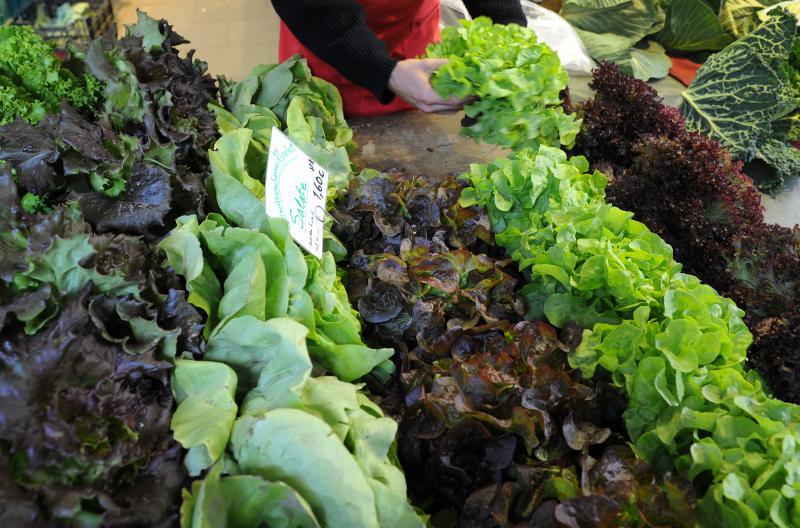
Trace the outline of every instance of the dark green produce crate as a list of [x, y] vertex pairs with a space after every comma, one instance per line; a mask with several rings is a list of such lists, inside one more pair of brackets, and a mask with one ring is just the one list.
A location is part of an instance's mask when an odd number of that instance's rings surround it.
[[[90, 7], [91, 15], [87, 18], [79, 20], [69, 26], [55, 27], [37, 27], [36, 31], [46, 40], [52, 43], [57, 47], [64, 48], [69, 44], [80, 46], [87, 46], [91, 40], [102, 36], [111, 29], [116, 34], [116, 26], [113, 8], [110, 0], [88, 0]], [[36, 18], [37, 4], [41, 5], [48, 16], [54, 16], [58, 6], [68, 2], [64, 0], [41, 0], [26, 8], [17, 18], [16, 23], [21, 24], [33, 24]]]
[[28, 10], [34, 5], [34, 0], [0, 0], [0, 23], [4, 23], [7, 21], [16, 19], [19, 15]]

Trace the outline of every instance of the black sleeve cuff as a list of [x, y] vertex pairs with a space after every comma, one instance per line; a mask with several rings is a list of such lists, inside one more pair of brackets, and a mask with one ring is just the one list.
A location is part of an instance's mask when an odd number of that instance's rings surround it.
[[492, 21], [498, 24], [506, 25], [514, 23], [527, 28], [527, 19], [522, 8], [520, 0], [465, 0], [463, 1], [473, 19], [479, 16], [486, 16], [492, 19]]

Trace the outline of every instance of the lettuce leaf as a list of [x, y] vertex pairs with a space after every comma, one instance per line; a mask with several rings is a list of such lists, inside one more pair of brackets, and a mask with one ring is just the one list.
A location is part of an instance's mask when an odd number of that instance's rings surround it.
[[176, 360], [172, 382], [172, 386], [178, 406], [172, 418], [171, 425], [175, 440], [188, 450], [184, 462], [190, 476], [197, 476], [221, 457], [227, 445], [237, 412], [237, 406], [233, 398], [237, 384], [237, 377], [234, 371], [223, 363], [208, 361]]
[[227, 134], [239, 128], [246, 128], [253, 132], [248, 151], [247, 159], [250, 173], [259, 177], [265, 174], [272, 126], [277, 126], [293, 140], [303, 152], [311, 157], [329, 172], [329, 183], [328, 200], [331, 204], [346, 188], [353, 174], [347, 151], [353, 148], [352, 131], [345, 121], [341, 96], [336, 88], [325, 80], [312, 76], [305, 60], [298, 54], [280, 64], [256, 66], [247, 78], [235, 84], [221, 78], [222, 96], [226, 108], [212, 107], [217, 114], [217, 122], [223, 132]]
[[64, 101], [81, 113], [88, 114], [93, 112], [100, 101], [103, 84], [90, 74], [76, 74], [62, 65], [61, 61], [57, 58], [52, 45], [44, 40], [37, 34], [32, 26], [22, 25], [5, 25], [0, 30], [0, 108], [3, 112], [0, 116], [0, 124], [10, 123], [20, 116], [35, 125], [49, 112], [56, 112]]
[[[365, 375], [392, 355], [392, 349], [373, 349], [366, 346], [361, 339], [359, 318], [349, 305], [342, 283], [336, 274], [333, 258], [330, 254], [324, 255], [321, 267], [313, 257], [303, 258], [301, 251], [291, 240], [274, 238], [257, 231], [229, 226], [217, 215], [211, 215], [200, 225], [195, 217], [182, 217], [175, 232], [160, 243], [167, 256], [167, 262], [187, 278], [188, 300], [206, 312], [208, 317], [207, 333], [210, 337], [209, 347], [226, 326], [245, 316], [264, 322], [276, 317], [290, 317], [307, 328], [309, 349], [315, 362], [348, 382]], [[261, 207], [262, 220], [267, 224], [276, 226], [276, 231], [285, 232], [285, 222], [275, 219], [267, 219]]]
[[170, 363], [157, 359], [174, 345], [174, 333], [161, 329], [148, 305], [119, 295], [92, 294], [92, 283], [87, 283], [76, 292], [60, 299], [60, 310], [31, 336], [23, 332], [23, 325], [15, 324], [3, 327], [2, 340], [9, 347], [0, 370], [0, 381], [7, 396], [0, 406], [0, 429], [3, 495], [16, 488], [18, 505], [29, 501], [30, 515], [17, 519], [18, 507], [3, 509], [0, 518], [14, 525], [29, 525], [37, 520], [64, 525], [80, 524], [90, 520], [95, 525], [111, 524], [154, 525], [168, 521], [176, 509], [184, 476], [180, 466], [180, 450], [168, 430], [173, 401], [168, 386]]
[[182, 528], [214, 528], [228, 526], [232, 528], [246, 528], [263, 524], [277, 528], [319, 528], [320, 525], [310, 507], [300, 494], [286, 483], [271, 481], [255, 475], [232, 475], [221, 478], [222, 464], [216, 464], [209, 472], [205, 479], [192, 483], [191, 495], [187, 495], [181, 508]]

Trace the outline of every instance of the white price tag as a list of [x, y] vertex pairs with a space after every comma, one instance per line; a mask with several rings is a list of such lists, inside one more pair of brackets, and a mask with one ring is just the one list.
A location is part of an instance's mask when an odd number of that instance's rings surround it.
[[284, 218], [289, 222], [290, 233], [296, 242], [310, 253], [321, 259], [323, 242], [323, 226], [326, 214], [326, 201], [328, 182], [328, 172], [300, 150], [292, 141], [277, 128], [273, 128], [270, 145], [266, 178], [266, 212], [267, 216]]

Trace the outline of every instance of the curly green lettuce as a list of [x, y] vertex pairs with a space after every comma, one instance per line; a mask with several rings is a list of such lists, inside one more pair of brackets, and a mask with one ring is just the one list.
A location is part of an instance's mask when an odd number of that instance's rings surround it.
[[477, 121], [462, 130], [464, 135], [516, 150], [525, 147], [573, 145], [581, 123], [574, 115], [566, 114], [562, 107], [561, 92], [567, 88], [568, 76], [555, 52], [545, 44], [539, 42], [534, 32], [516, 25], [494, 25], [489, 18], [480, 17], [472, 21], [462, 21], [459, 27], [444, 28], [441, 43], [430, 44], [426, 52], [427, 57], [446, 58], [450, 61], [433, 73], [431, 84], [442, 97], [477, 97], [475, 101], [465, 106], [466, 116]]
[[75, 74], [63, 66], [54, 53], [53, 47], [36, 34], [32, 26], [0, 26], [0, 125], [13, 121], [18, 115], [33, 124], [38, 123], [46, 113], [57, 112], [63, 100], [67, 102], [80, 113], [90, 113], [97, 107], [102, 90], [102, 83], [89, 74]]

